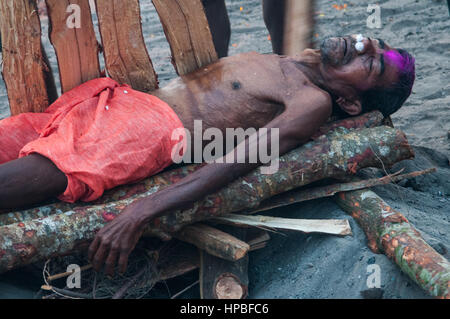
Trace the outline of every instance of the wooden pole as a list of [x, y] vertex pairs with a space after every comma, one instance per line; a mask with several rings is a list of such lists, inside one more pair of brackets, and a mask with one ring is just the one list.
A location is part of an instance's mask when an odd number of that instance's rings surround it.
[[178, 74], [181, 75], [187, 74], [214, 62], [218, 59], [208, 22], [201, 0], [152, 0], [160, 18], [166, 37], [170, 45], [172, 56], [172, 62]]
[[284, 33], [283, 44], [283, 53], [286, 55], [294, 55], [298, 54], [307, 48], [312, 48], [312, 37], [314, 25], [314, 0], [286, 0], [286, 9]]
[[62, 93], [66, 92], [83, 83], [92, 79], [100, 77], [100, 71], [98, 55], [99, 47], [95, 34], [91, 16], [91, 12], [88, 0], [46, 0], [48, 10], [49, 24], [49, 35], [51, 42], [54, 46], [58, 61]]
[[[155, 219], [149, 224], [146, 230], [147, 235], [169, 238], [168, 234], [176, 232], [187, 225], [226, 214], [249, 209], [256, 207], [265, 199], [324, 178], [344, 176], [365, 167], [378, 167], [382, 165], [389, 166], [401, 160], [411, 158], [413, 154], [404, 134], [398, 130], [386, 127], [381, 127], [351, 132], [331, 133], [286, 154], [280, 158], [279, 172], [269, 175], [261, 174], [258, 169], [238, 179], [219, 191], [198, 202], [190, 209], [182, 211], [175, 211]], [[97, 230], [113, 219], [127, 206], [139, 198], [147, 196], [179, 180], [194, 170], [195, 168], [184, 167], [174, 171], [170, 171], [149, 179], [139, 187], [148, 190], [134, 197], [104, 204], [79, 207], [44, 218], [0, 227], [0, 272], [53, 256], [69, 253], [93, 238]], [[46, 210], [42, 206], [39, 210]]]
[[41, 27], [36, 5], [35, 1], [23, 0], [2, 0], [0, 3], [0, 24], [2, 45], [3, 61], [3, 69], [2, 73], [8, 94], [11, 115], [16, 115], [27, 112], [42, 112], [49, 106], [49, 99], [46, 84], [46, 71], [48, 67], [45, 62], [41, 44]]
[[438, 253], [424, 241], [420, 234], [401, 213], [393, 209], [377, 195], [369, 190], [360, 190], [340, 193], [335, 197], [341, 208], [355, 218], [366, 234], [369, 241], [368, 245], [374, 253], [383, 253], [400, 267], [402, 271], [406, 274], [423, 289], [435, 297], [450, 299], [450, 262]]
[[140, 13], [139, 0], [96, 0], [96, 7], [106, 66], [108, 73], [112, 78], [120, 83], [129, 85], [135, 89], [144, 92], [149, 92], [158, 88], [158, 83], [157, 76], [147, 50], [142, 32], [141, 17]]

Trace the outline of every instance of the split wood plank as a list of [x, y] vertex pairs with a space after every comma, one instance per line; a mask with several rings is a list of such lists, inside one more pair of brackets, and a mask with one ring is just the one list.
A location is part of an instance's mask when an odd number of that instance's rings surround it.
[[230, 223], [238, 225], [245, 225], [257, 227], [263, 227], [266, 229], [281, 229], [298, 231], [306, 233], [319, 233], [344, 236], [347, 235], [351, 235], [351, 229], [348, 220], [337, 220], [333, 219], [327, 220], [305, 219], [297, 219], [281, 218], [277, 217], [256, 215], [252, 216], [236, 214], [229, 214], [213, 219], [216, 221]]
[[49, 19], [49, 34], [50, 40], [55, 49], [58, 62], [62, 94], [74, 88], [87, 81], [100, 77], [100, 71], [98, 54], [99, 50], [99, 46], [95, 34], [88, 0], [46, 0]]
[[129, 84], [133, 89], [145, 92], [149, 92], [158, 88], [158, 82], [156, 73], [146, 47], [142, 30], [139, 0], [96, 0], [96, 7], [106, 66], [108, 73], [113, 79], [122, 84]]
[[152, 0], [160, 18], [166, 37], [170, 45], [172, 56], [172, 62], [178, 74], [183, 75], [194, 71], [218, 60], [208, 22], [201, 0]]
[[46, 77], [49, 72], [49, 67], [45, 62], [41, 42], [41, 27], [36, 5], [35, 1], [23, 0], [2, 0], [0, 3], [0, 24], [2, 44], [3, 69], [2, 74], [7, 90], [10, 105], [11, 115], [17, 115], [21, 113], [32, 112], [42, 112], [49, 106], [49, 99], [46, 84]]

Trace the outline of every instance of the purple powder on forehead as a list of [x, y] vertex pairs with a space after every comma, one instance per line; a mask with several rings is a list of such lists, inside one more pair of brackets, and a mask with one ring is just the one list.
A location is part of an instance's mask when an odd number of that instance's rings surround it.
[[384, 53], [385, 62], [391, 64], [395, 65], [400, 72], [410, 72], [413, 70], [414, 64], [414, 60], [413, 58], [411, 59], [406, 56], [404, 56], [397, 51], [395, 50], [390, 50]]
[[389, 50], [384, 53], [384, 57], [385, 63], [390, 64], [395, 66], [399, 72], [401, 80], [401, 85], [405, 85], [409, 86], [409, 94], [411, 92], [415, 77], [415, 59], [400, 48], [399, 50]]

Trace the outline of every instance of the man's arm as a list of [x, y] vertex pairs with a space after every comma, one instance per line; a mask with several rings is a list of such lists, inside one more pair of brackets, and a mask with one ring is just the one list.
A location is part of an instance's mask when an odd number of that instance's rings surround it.
[[[279, 154], [281, 155], [306, 142], [310, 137], [329, 117], [331, 110], [329, 98], [316, 93], [315, 89], [309, 93], [302, 90], [302, 99], [293, 98], [285, 101], [286, 108], [284, 112], [265, 126], [266, 130], [260, 130], [260, 138], [252, 136], [245, 140], [245, 162], [238, 163], [234, 160], [231, 164], [230, 157], [237, 159], [239, 146], [223, 158], [205, 166], [174, 184], [146, 198], [140, 200], [127, 207], [119, 216], [108, 224], [99, 232], [89, 248], [89, 258], [92, 262], [95, 269], [99, 271], [106, 260], [106, 273], [113, 274], [115, 265], [118, 258], [119, 272], [125, 272], [128, 256], [134, 248], [145, 227], [151, 220], [168, 212], [188, 208], [197, 201], [202, 199], [206, 196], [219, 190], [237, 178], [251, 171], [261, 165], [259, 158], [257, 163], [248, 163], [253, 151], [257, 152], [259, 146], [266, 142], [268, 153], [272, 153], [271, 148], [277, 145], [271, 145], [271, 134], [275, 134], [274, 128], [279, 128]], [[296, 101], [307, 100], [309, 102], [299, 105]], [[266, 139], [263, 135], [269, 135]]]

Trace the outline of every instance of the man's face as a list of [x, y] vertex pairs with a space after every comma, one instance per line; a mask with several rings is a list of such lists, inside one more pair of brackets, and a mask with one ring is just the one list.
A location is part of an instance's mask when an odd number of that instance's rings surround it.
[[361, 51], [357, 51], [355, 47], [356, 41], [356, 35], [351, 35], [353, 36], [326, 38], [321, 45], [322, 63], [327, 79], [332, 83], [333, 88], [337, 93], [348, 94], [360, 93], [372, 88], [378, 88], [389, 87], [398, 80], [398, 63], [394, 60], [402, 58], [397, 56], [399, 53], [381, 40], [372, 38], [364, 38], [362, 42], [365, 48]]

